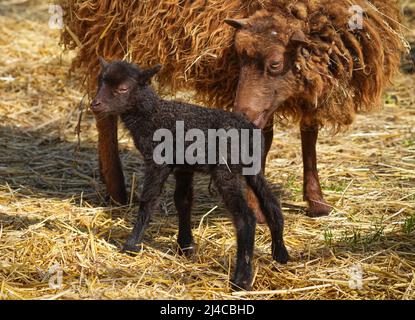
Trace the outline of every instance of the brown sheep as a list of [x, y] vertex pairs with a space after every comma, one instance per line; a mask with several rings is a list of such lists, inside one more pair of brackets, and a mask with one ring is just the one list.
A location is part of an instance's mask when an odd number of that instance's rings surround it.
[[[405, 42], [401, 34], [397, 1], [391, 0], [250, 0], [219, 0], [125, 1], [98, 0], [92, 1], [60, 0], [66, 12], [65, 18], [66, 28], [62, 38], [68, 48], [81, 47], [72, 67], [82, 69], [89, 75], [94, 75], [98, 68], [98, 54], [111, 60], [127, 58], [141, 64], [163, 63], [164, 68], [158, 79], [162, 91], [193, 90], [205, 104], [231, 108], [238, 90], [235, 111], [241, 111], [263, 128], [270, 127], [274, 113], [276, 119], [283, 118], [299, 123], [301, 127], [304, 165], [304, 198], [309, 202], [309, 216], [327, 215], [330, 209], [323, 198], [318, 177], [315, 147], [319, 128], [325, 126], [339, 130], [351, 124], [356, 113], [374, 110], [380, 105], [382, 90], [397, 70]], [[117, 148], [116, 117], [97, 121], [99, 136], [100, 170], [109, 193], [114, 200], [125, 204], [126, 196], [123, 176]], [[363, 29], [351, 30], [348, 23], [354, 14], [348, 10], [353, 3], [363, 9]], [[291, 90], [281, 90], [285, 85], [279, 72], [290, 74]], [[274, 60], [261, 56], [269, 46], [275, 49]], [[266, 91], [267, 85], [279, 90], [274, 95], [256, 94]], [[257, 71], [262, 69], [262, 74], [254, 72], [245, 59], [257, 62]], [[272, 141], [272, 130], [265, 130], [268, 151]], [[91, 76], [89, 91], [95, 90], [95, 79]], [[235, 29], [225, 26], [224, 19], [238, 30], [235, 40]], [[255, 87], [251, 95], [245, 89], [248, 84]], [[251, 205], [258, 207], [250, 193]], [[268, 66], [268, 62], [277, 62]]]
[[[236, 29], [235, 47], [240, 59], [240, 75], [234, 110], [242, 112], [259, 127], [264, 128], [276, 112], [280, 116], [298, 120], [301, 126], [304, 170], [304, 198], [309, 204], [309, 216], [327, 215], [331, 207], [324, 201], [317, 172], [316, 147], [318, 129], [326, 124], [335, 128], [351, 125], [358, 111], [369, 111], [380, 106], [382, 90], [399, 66], [403, 41], [391, 27], [398, 18], [393, 5], [383, 9], [388, 16], [387, 21], [383, 20], [372, 4], [365, 1], [358, 1], [365, 14], [362, 18], [360, 29], [351, 28], [348, 1], [301, 1], [290, 7], [283, 6], [274, 11], [260, 10], [247, 19], [225, 20]], [[266, 151], [271, 147], [273, 133], [272, 127], [265, 131], [267, 138]], [[383, 1], [372, 1], [379, 5]]]

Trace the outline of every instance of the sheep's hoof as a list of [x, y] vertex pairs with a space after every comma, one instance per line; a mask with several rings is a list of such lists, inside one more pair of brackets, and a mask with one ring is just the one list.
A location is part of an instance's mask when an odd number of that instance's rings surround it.
[[117, 206], [123, 206], [128, 204], [128, 202], [126, 194], [122, 193], [121, 194], [113, 196], [107, 195], [106, 196], [104, 200], [107, 205], [110, 206], [114, 205]]
[[309, 200], [308, 203], [307, 216], [315, 218], [316, 217], [328, 216], [330, 213], [332, 209], [323, 198], [319, 200]]

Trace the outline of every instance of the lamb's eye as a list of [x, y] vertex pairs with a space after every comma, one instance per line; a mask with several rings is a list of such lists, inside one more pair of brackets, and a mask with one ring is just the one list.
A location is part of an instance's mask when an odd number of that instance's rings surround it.
[[121, 86], [117, 88], [117, 92], [121, 94], [124, 94], [128, 92], [129, 91], [129, 87], [127, 87]]

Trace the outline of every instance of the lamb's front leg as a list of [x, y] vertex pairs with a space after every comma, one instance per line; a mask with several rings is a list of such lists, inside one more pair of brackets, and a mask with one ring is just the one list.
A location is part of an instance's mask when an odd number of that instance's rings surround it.
[[170, 167], [164, 166], [151, 165], [146, 166], [143, 189], [141, 196], [139, 209], [134, 227], [124, 246], [124, 251], [135, 252], [140, 251], [137, 245], [141, 243], [143, 238], [144, 232], [150, 220], [152, 214], [156, 208], [164, 185], [171, 171]]

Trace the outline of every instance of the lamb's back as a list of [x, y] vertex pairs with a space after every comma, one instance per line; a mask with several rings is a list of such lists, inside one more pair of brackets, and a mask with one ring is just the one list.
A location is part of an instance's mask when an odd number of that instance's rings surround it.
[[223, 129], [228, 130], [233, 128], [238, 129], [258, 129], [255, 125], [251, 123], [240, 114], [230, 112], [219, 109], [212, 109], [203, 107], [198, 105], [174, 101], [163, 101], [157, 110], [157, 114], [154, 120], [158, 122], [159, 126], [168, 129], [175, 129], [177, 121], [183, 121], [186, 130], [193, 129], [199, 129], [203, 131], [210, 129]]

